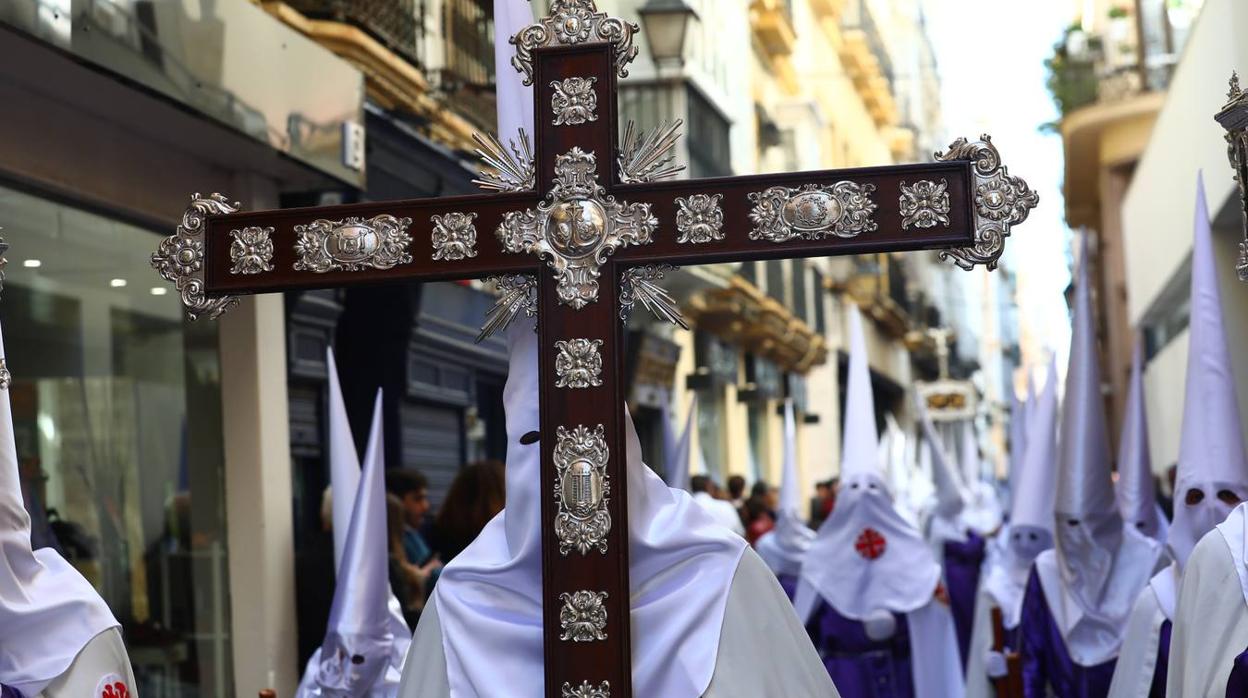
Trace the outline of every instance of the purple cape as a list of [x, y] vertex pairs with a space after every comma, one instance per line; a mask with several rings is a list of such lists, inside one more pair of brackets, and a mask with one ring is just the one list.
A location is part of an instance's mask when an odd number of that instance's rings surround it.
[[1103, 698], [1107, 696], [1116, 662], [1116, 658], [1091, 667], [1080, 666], [1071, 659], [1061, 632], [1050, 611], [1038, 576], [1033, 566], [1025, 592], [1020, 622], [1024, 693], [1025, 698], [1045, 698], [1049, 695], [1047, 687], [1051, 687], [1054, 694], [1063, 698]]
[[944, 546], [944, 571], [946, 588], [954, 621], [959, 651], [963, 669], [965, 670], [974, 622], [974, 613], [981, 568], [985, 557], [985, 539], [973, 533], [969, 533], [966, 542], [945, 541]]

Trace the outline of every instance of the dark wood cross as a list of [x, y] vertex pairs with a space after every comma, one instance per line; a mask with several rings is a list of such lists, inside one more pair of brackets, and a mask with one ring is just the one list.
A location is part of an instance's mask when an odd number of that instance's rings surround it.
[[1022, 222], [1038, 201], [1023, 180], [1008, 175], [987, 135], [977, 142], [959, 141], [929, 164], [683, 181], [656, 181], [675, 172], [670, 165], [677, 124], [644, 136], [626, 128], [622, 146], [617, 139], [617, 78], [626, 76], [637, 26], [599, 13], [591, 0], [555, 0], [548, 16], [511, 38], [517, 51], [513, 64], [535, 88], [536, 149], [478, 138], [491, 169], [481, 181], [494, 194], [243, 213], [219, 195], [194, 197], [176, 233], [163, 241], [152, 263], [177, 288], [191, 316], [220, 316], [240, 295], [394, 281], [433, 281], [496, 277], [503, 292], [485, 330], [498, 330], [519, 314], [536, 315], [540, 339], [540, 421], [543, 560], [545, 695], [554, 698], [630, 697], [629, 552], [625, 466], [624, 317], [637, 302], [671, 321], [682, 321], [673, 300], [656, 283], [668, 265], [936, 249], [968, 270], [978, 263], [994, 268], [1013, 225]]

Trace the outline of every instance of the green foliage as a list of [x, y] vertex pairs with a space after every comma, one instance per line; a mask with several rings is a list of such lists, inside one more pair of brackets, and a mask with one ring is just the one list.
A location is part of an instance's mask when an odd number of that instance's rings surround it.
[[1061, 40], [1054, 45], [1053, 55], [1044, 62], [1048, 72], [1047, 86], [1063, 118], [1080, 107], [1096, 102], [1098, 82], [1096, 78], [1094, 56], [1102, 51], [1102, 43], [1099, 37], [1088, 36], [1088, 49], [1085, 56], [1077, 57], [1069, 55], [1067, 48], [1068, 38], [1072, 32], [1082, 31], [1077, 24], [1067, 28]]

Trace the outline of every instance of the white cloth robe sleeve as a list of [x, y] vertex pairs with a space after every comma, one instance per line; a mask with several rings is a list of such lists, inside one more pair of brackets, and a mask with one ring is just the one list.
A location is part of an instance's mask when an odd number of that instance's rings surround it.
[[949, 607], [939, 601], [933, 600], [924, 606], [906, 615], [911, 647], [911, 665], [916, 698], [964, 698], [965, 686], [953, 617]]
[[1151, 584], [1141, 592], [1128, 620], [1125, 637], [1116, 663], [1114, 675], [1107, 698], [1148, 698], [1156, 669], [1161, 627], [1166, 619]]
[[111, 681], [120, 680], [125, 683], [131, 696], [137, 696], [136, 684], [126, 649], [118, 629], [114, 627], [101, 632], [89, 641], [74, 659], [67, 670], [51, 682], [38, 694], [38, 698], [81, 698], [98, 696], [102, 680], [109, 677]]
[[996, 693], [987, 674], [986, 657], [987, 653], [992, 650], [993, 638], [993, 630], [991, 616], [992, 609], [997, 608], [997, 603], [981, 584], [976, 600], [973, 619], [972, 633], [968, 650], [966, 674], [966, 698], [992, 698]]
[[[735, 698], [742, 696], [761, 698], [838, 698], [838, 693], [784, 592], [769, 569], [752, 550], [746, 549], [738, 566], [729, 595], [713, 678], [703, 698]], [[445, 698], [451, 696], [435, 598], [424, 609], [410, 649], [399, 693], [399, 698]], [[535, 688], [517, 695], [537, 695], [541, 690]]]
[[1166, 695], [1173, 698], [1224, 698], [1227, 683], [1235, 658], [1248, 647], [1248, 606], [1230, 547], [1220, 528], [1203, 537], [1193, 550], [1185, 567], [1173, 623]]

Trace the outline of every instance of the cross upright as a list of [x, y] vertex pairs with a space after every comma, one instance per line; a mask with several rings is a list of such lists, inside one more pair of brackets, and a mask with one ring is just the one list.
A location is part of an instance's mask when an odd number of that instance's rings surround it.
[[625, 472], [624, 318], [637, 302], [670, 321], [684, 323], [674, 302], [657, 283], [668, 265], [936, 249], [962, 267], [995, 267], [1011, 227], [1023, 221], [1039, 199], [1023, 180], [1009, 175], [987, 135], [975, 143], [960, 139], [933, 163], [685, 181], [658, 181], [675, 173], [670, 164], [678, 124], [641, 136], [630, 125], [619, 143], [616, 83], [638, 52], [632, 41], [639, 27], [599, 12], [592, 0], [554, 0], [547, 16], [513, 36], [514, 65], [535, 88], [535, 148], [478, 137], [488, 169], [480, 183], [492, 194], [241, 213], [219, 194], [193, 198], [176, 233], [162, 241], [152, 265], [177, 288], [190, 316], [219, 317], [240, 295], [394, 281], [430, 281], [495, 277], [502, 293], [482, 332], [496, 331], [520, 314], [536, 315], [539, 330], [545, 695], [552, 698], [627, 697], [631, 694], [627, 496]]

